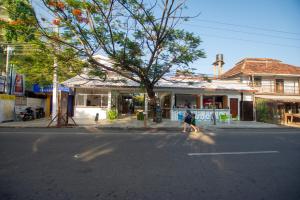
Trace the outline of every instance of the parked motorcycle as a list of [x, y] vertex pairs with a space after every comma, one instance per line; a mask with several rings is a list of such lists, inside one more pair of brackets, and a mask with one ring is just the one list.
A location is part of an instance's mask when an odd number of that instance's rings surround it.
[[32, 120], [34, 119], [34, 111], [30, 108], [32, 107], [27, 107], [25, 110], [25, 112], [21, 112], [20, 114], [20, 118], [21, 117], [23, 121]]
[[36, 117], [37, 119], [45, 117], [45, 113], [43, 107], [39, 107], [35, 109], [36, 113]]

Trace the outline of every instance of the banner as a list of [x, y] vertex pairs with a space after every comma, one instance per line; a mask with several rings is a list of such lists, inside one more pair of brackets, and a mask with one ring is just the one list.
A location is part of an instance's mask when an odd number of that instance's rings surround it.
[[12, 86], [12, 94], [19, 96], [23, 96], [25, 93], [25, 79], [24, 75], [20, 74], [14, 73], [12, 77], [13, 78], [12, 81], [13, 79]]
[[4, 93], [5, 92], [5, 88], [6, 80], [5, 82], [6, 78], [5, 76], [0, 76], [0, 93]]

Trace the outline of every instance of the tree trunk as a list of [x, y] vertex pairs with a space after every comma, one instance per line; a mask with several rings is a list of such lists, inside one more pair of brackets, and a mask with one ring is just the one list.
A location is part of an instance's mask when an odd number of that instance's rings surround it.
[[152, 115], [154, 123], [156, 120], [156, 102], [157, 104], [156, 100], [155, 93], [153, 90], [153, 86], [150, 86], [146, 88], [148, 96], [150, 99], [150, 103], [149, 101], [150, 107], [151, 112], [152, 110], [153, 115]]

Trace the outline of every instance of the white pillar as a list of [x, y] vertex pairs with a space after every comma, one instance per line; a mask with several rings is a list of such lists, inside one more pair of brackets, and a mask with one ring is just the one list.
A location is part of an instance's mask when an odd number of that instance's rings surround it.
[[200, 109], [203, 109], [203, 94], [201, 94], [200, 97]]
[[[54, 118], [55, 118], [58, 113], [58, 88], [57, 71], [58, 66], [57, 62], [57, 58], [55, 57], [54, 57], [54, 63], [53, 67], [54, 65], [53, 78], [53, 83], [52, 100], [52, 120], [54, 120]], [[57, 119], [57, 118], [55, 119], [56, 121]]]
[[171, 120], [175, 120], [174, 117], [175, 119], [174, 114], [175, 100], [175, 96], [174, 92], [171, 92], [171, 103], [170, 107], [171, 105], [170, 110], [170, 114], [171, 118], [170, 116]]
[[[5, 84], [6, 82], [5, 91], [7, 93], [9, 93], [9, 84], [8, 85], [10, 73], [9, 70], [9, 57], [10, 51], [14, 50], [12, 48], [11, 46], [10, 48], [9, 44], [6, 49], [7, 53], [6, 60], [6, 66], [5, 73], [2, 74], [6, 76], [6, 79]], [[11, 86], [13, 84], [11, 83], [10, 83]]]
[[175, 96], [174, 92], [171, 92], [171, 109], [173, 109], [175, 105]]
[[112, 100], [112, 93], [110, 90], [108, 93], [108, 110], [111, 110]]
[[145, 99], [143, 100], [145, 100], [144, 111], [147, 118], [148, 118], [148, 96], [146, 92], [144, 95]]
[[[53, 94], [52, 99], [52, 119], [53, 121], [56, 115], [57, 117], [58, 111], [58, 80], [57, 76], [58, 66], [57, 59], [54, 55], [54, 63], [53, 68], [54, 66], [53, 75], [53, 87], [52, 96]], [[56, 33], [59, 34], [58, 28], [59, 29], [57, 25], [55, 28]], [[56, 121], [58, 121], [57, 119]]]
[[143, 112], [144, 116], [144, 127], [146, 128], [147, 127], [148, 115], [148, 97], [147, 93], [144, 93], [144, 102], [145, 100], [144, 104], [145, 102], [144, 109], [144, 114]]

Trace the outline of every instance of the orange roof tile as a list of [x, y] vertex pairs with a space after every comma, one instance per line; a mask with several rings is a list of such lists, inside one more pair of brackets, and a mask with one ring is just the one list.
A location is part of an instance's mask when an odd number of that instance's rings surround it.
[[267, 74], [274, 75], [272, 74], [291, 75], [300, 75], [300, 67], [295, 66], [283, 63], [279, 60], [272, 59], [268, 58], [245, 58], [239, 62], [232, 68], [226, 72], [222, 75], [222, 78], [227, 78], [232, 77], [241, 73], [247, 75], [252, 75]]

